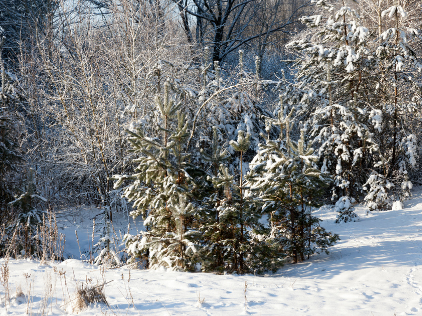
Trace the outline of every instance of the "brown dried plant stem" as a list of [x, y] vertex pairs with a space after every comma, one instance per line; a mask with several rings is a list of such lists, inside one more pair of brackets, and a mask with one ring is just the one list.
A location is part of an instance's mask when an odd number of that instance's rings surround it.
[[9, 270], [9, 259], [10, 258], [6, 257], [4, 262], [1, 267], [1, 283], [4, 289], [4, 305], [6, 309], [7, 307], [8, 302], [10, 305], [10, 297], [9, 278], [10, 277]]

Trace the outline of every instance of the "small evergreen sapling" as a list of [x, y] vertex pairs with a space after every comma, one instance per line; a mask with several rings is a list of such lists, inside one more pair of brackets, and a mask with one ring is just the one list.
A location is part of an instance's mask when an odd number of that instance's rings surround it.
[[[203, 271], [209, 271], [247, 273], [260, 273], [270, 270], [275, 271], [283, 264], [283, 260], [275, 250], [279, 248], [269, 235], [270, 230], [260, 223], [262, 213], [257, 200], [250, 194], [243, 176], [243, 153], [248, 150], [251, 136], [243, 131], [239, 131], [237, 140], [231, 142], [231, 147], [240, 154], [238, 172], [232, 174], [227, 166], [214, 164], [215, 168], [209, 177], [214, 189], [204, 199], [202, 214], [206, 215], [201, 223], [201, 232], [203, 232], [203, 246], [201, 250], [201, 257], [203, 261]], [[219, 161], [223, 163], [228, 159], [227, 151], [221, 149], [217, 141], [217, 129], [214, 127], [214, 139], [211, 154], [206, 154], [206, 158], [215, 162]]]
[[[243, 169], [243, 154], [249, 149], [250, 143], [250, 134], [245, 135], [244, 131], [239, 131], [237, 141], [231, 140], [230, 144], [236, 152], [239, 152], [240, 156], [239, 160], [240, 164], [240, 176], [238, 188], [239, 192], [239, 202], [238, 206], [239, 210], [238, 219], [240, 226], [240, 234], [239, 243], [242, 247], [244, 243], [245, 239], [245, 233], [244, 228], [245, 230], [244, 224], [248, 222], [248, 221], [244, 219], [245, 212], [244, 207], [244, 192]], [[242, 251], [243, 249], [240, 249], [239, 260], [239, 272], [243, 273], [245, 269], [244, 266], [244, 254]]]
[[337, 201], [334, 207], [337, 213], [338, 213], [337, 217], [336, 222], [337, 223], [353, 221], [357, 218], [357, 214], [354, 212], [354, 208], [353, 206], [356, 202], [356, 200], [352, 197], [347, 196], [343, 196]]
[[[225, 261], [227, 249], [224, 245], [224, 241], [229, 232], [229, 223], [226, 216], [221, 217], [220, 212], [222, 204], [231, 200], [232, 196], [230, 190], [231, 183], [233, 182], [233, 178], [224, 166], [228, 162], [230, 155], [227, 150], [220, 146], [218, 130], [215, 126], [212, 128], [213, 134], [211, 145], [209, 150], [201, 150], [202, 159], [210, 165], [208, 180], [212, 184], [209, 189], [209, 193], [204, 196], [201, 207], [198, 212], [201, 214], [199, 221], [199, 230], [201, 231], [203, 247], [201, 251], [202, 263], [202, 269], [205, 271], [216, 271], [223, 272], [225, 269]], [[205, 187], [203, 191], [207, 191]]]
[[313, 149], [305, 143], [305, 135], [303, 129], [300, 138], [297, 142], [293, 141], [290, 136], [292, 111], [286, 118], [283, 114], [282, 106], [277, 119], [268, 119], [268, 123], [278, 128], [280, 132], [278, 140], [267, 139], [266, 143], [260, 145], [260, 149], [251, 164], [251, 170], [248, 176], [249, 189], [263, 201], [262, 211], [267, 214], [271, 230], [271, 234], [279, 246], [279, 252], [291, 258], [294, 264], [303, 260], [319, 250], [325, 251], [339, 239], [338, 235], [328, 233], [320, 225], [320, 220], [311, 214], [312, 208], [320, 205], [319, 197], [322, 191], [331, 181], [329, 175], [323, 173], [316, 167], [315, 163], [319, 158], [313, 154]]
[[93, 247], [93, 251], [97, 254], [94, 260], [94, 265], [105, 265], [111, 267], [117, 267], [121, 265], [121, 261], [117, 253], [116, 254], [117, 247], [115, 238], [112, 237], [112, 223], [111, 212], [110, 207], [106, 206], [103, 211], [101, 215], [101, 221], [99, 226], [101, 230], [100, 233], [100, 237], [98, 241]]
[[35, 253], [40, 241], [39, 230], [45, 219], [47, 213], [38, 207], [42, 203], [48, 202], [47, 199], [37, 194], [36, 179], [36, 173], [34, 169], [31, 168], [28, 170], [26, 183], [23, 190], [25, 192], [22, 194], [13, 201], [9, 202], [9, 205], [13, 207], [18, 213], [16, 217], [12, 223], [6, 227], [6, 236], [12, 238], [18, 231], [23, 230], [23, 238], [19, 233], [16, 242], [17, 253], [22, 254], [26, 256], [30, 256]]
[[125, 236], [126, 245], [131, 263], [144, 256], [148, 256], [148, 267], [155, 269], [162, 267], [179, 270], [194, 269], [194, 257], [198, 247], [194, 242], [196, 230], [190, 227], [194, 209], [192, 192], [195, 188], [195, 184], [190, 173], [195, 173], [195, 167], [189, 163], [189, 156], [186, 152], [186, 143], [189, 136], [188, 129], [188, 122], [180, 109], [181, 101], [176, 94], [171, 95], [171, 87], [168, 81], [164, 84], [164, 95], [156, 97], [155, 105], [161, 116], [161, 124], [162, 136], [153, 138], [146, 136], [141, 127], [135, 132], [129, 131], [133, 151], [140, 156], [135, 161], [138, 165], [133, 176], [114, 176], [116, 189], [129, 179], [131, 183], [124, 189], [124, 195], [129, 201], [133, 201], [133, 210], [131, 214], [134, 218], [143, 215], [146, 231], [141, 232], [139, 236]]
[[392, 203], [391, 198], [388, 194], [389, 190], [395, 186], [391, 182], [387, 180], [385, 176], [374, 171], [370, 176], [368, 180], [365, 184], [365, 187], [368, 193], [365, 197], [365, 202], [370, 211], [385, 211], [389, 206]]

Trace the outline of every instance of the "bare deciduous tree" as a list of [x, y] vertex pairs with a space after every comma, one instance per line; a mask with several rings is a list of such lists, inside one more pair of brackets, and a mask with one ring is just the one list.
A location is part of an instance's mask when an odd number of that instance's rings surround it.
[[259, 46], [261, 50], [264, 44], [268, 43], [269, 36], [273, 34], [284, 30], [296, 22], [297, 12], [302, 8], [310, 4], [306, 2], [296, 5], [288, 6], [282, 1], [235, 0], [193, 0], [193, 5], [189, 2], [180, 0], [173, 0], [178, 6], [182, 18], [184, 29], [188, 39], [192, 37], [192, 33], [189, 24], [189, 19], [186, 14], [196, 18], [196, 26], [197, 42], [206, 45], [212, 46], [212, 60], [220, 62], [226, 58], [228, 54], [253, 41], [259, 38]]
[[[152, 97], [161, 84], [162, 78], [174, 76], [185, 69], [181, 65], [189, 58], [190, 50], [182, 44], [177, 35], [165, 28], [152, 12], [149, 16], [147, 10], [155, 10], [153, 6], [141, 6], [131, 1], [121, 1], [117, 4], [108, 6], [106, 15], [100, 15], [90, 7], [80, 7], [77, 12], [63, 3], [55, 16], [55, 29], [48, 33], [38, 33], [34, 41], [36, 45], [31, 54], [24, 55], [21, 60], [22, 87], [27, 93], [27, 105], [25, 110], [28, 117], [29, 139], [33, 149], [31, 159], [38, 172], [44, 176], [45, 190], [43, 194], [51, 200], [63, 198], [58, 193], [63, 193], [71, 202], [96, 199], [99, 204], [110, 205], [112, 187], [110, 177], [115, 173], [123, 173], [127, 165], [126, 130], [133, 121], [140, 122], [149, 128], [154, 128], [155, 115], [151, 109]], [[54, 34], [50, 39], [46, 34]]]

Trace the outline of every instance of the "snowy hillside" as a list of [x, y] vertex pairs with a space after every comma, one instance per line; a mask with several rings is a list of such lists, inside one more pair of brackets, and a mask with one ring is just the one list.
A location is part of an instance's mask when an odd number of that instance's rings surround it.
[[[5, 288], [0, 286], [1, 305], [0, 315], [23, 315], [28, 311], [34, 315], [52, 315], [73, 314], [75, 286], [87, 282], [93, 284], [108, 282], [105, 286], [105, 293], [109, 306], [102, 304], [92, 305], [78, 314], [83, 315], [234, 315], [242, 314], [275, 315], [422, 315], [422, 189], [417, 189], [413, 199], [406, 202], [404, 210], [380, 212], [367, 215], [365, 208], [358, 208], [359, 221], [345, 224], [335, 224], [335, 214], [326, 209], [319, 210], [316, 215], [322, 218], [324, 227], [339, 234], [341, 239], [328, 255], [322, 254], [296, 265], [287, 265], [274, 275], [256, 276], [219, 275], [200, 273], [181, 273], [160, 271], [131, 270], [124, 268], [104, 271], [100, 268], [72, 259], [59, 263], [41, 264], [37, 262], [11, 259], [8, 264], [10, 273], [9, 286], [11, 305], [4, 306]], [[30, 301], [22, 295], [16, 299], [16, 291], [19, 287], [25, 295], [30, 295]], [[1, 259], [0, 264], [4, 267], [6, 259]]]

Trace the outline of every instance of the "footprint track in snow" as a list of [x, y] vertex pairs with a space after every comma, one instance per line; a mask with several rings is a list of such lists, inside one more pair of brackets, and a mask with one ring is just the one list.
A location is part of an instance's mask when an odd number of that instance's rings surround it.
[[414, 288], [415, 288], [415, 293], [419, 295], [422, 295], [422, 287], [414, 280], [414, 276], [413, 273], [419, 269], [415, 268], [411, 268], [408, 274], [405, 276], [407, 284], [408, 284]]

